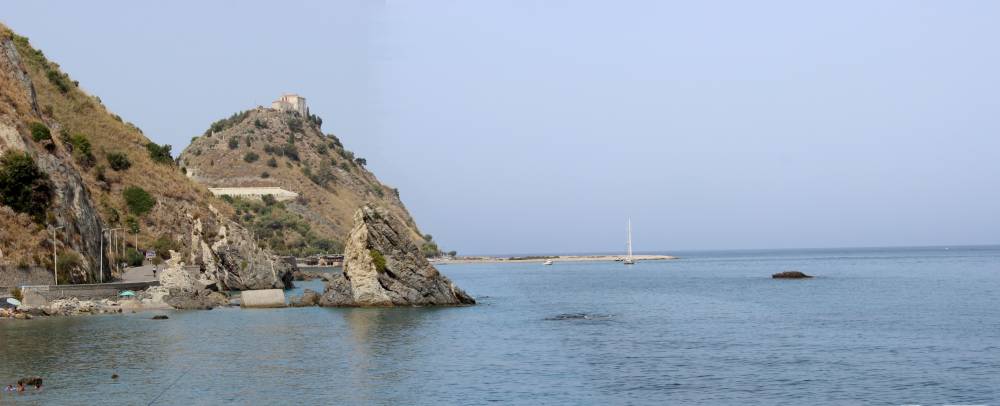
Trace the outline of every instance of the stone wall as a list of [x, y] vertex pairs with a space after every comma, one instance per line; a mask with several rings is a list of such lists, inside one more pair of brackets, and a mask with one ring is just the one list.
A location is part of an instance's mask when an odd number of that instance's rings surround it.
[[54, 283], [52, 271], [39, 267], [30, 267], [26, 269], [20, 269], [15, 266], [10, 266], [0, 265], [0, 287], [11, 288], [23, 285], [48, 285]]

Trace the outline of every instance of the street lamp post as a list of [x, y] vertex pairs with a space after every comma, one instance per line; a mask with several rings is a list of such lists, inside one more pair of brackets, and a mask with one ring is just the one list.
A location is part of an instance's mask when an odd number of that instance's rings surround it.
[[56, 230], [66, 227], [64, 226], [57, 226], [59, 227], [52, 226], [52, 235], [53, 255], [54, 279], [55, 285], [58, 285], [57, 256], [57, 251]]

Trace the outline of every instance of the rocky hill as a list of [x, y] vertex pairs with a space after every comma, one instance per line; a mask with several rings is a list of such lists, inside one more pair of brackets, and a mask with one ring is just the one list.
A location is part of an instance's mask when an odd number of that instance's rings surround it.
[[[238, 234], [246, 232], [228, 220], [235, 210], [212, 195], [206, 188], [188, 179], [170, 155], [170, 146], [153, 143], [135, 126], [109, 111], [97, 97], [88, 94], [41, 51], [33, 48], [27, 40], [0, 24], [0, 287], [35, 279], [38, 272], [53, 269], [53, 239], [62, 282], [80, 283], [97, 281], [102, 256], [105, 270], [113, 263], [140, 260], [137, 249], [155, 248], [165, 258], [171, 250], [182, 255], [186, 264], [203, 265], [209, 279], [218, 279], [215, 274], [241, 272], [224, 264], [241, 263], [229, 242], [240, 241], [243, 253], [259, 254], [257, 247]], [[113, 249], [110, 238], [101, 239], [102, 229], [119, 228]]]
[[367, 203], [383, 207], [402, 221], [412, 242], [429, 253], [437, 252], [437, 246], [422, 234], [399, 198], [398, 190], [384, 185], [365, 166], [367, 162], [346, 149], [336, 136], [321, 132], [322, 119], [310, 114], [304, 116], [298, 112], [259, 107], [216, 122], [202, 135], [195, 138], [179, 157], [180, 164], [190, 178], [209, 187], [279, 187], [299, 194], [298, 198], [280, 203], [226, 198], [236, 209], [236, 218], [276, 252], [294, 255], [303, 255], [325, 252], [341, 252], [344, 241], [353, 225], [353, 213]]

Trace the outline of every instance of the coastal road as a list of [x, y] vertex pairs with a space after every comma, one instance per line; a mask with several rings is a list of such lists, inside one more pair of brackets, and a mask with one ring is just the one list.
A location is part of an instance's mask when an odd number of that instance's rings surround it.
[[123, 282], [141, 282], [154, 280], [158, 279], [153, 274], [154, 265], [143, 265], [143, 266], [127, 268], [122, 279]]

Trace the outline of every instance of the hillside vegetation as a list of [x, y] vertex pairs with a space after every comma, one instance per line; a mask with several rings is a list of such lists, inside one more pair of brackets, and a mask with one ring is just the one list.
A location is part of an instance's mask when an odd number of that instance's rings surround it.
[[122, 227], [128, 234], [128, 246], [137, 243], [143, 249], [156, 245], [187, 252], [194, 220], [211, 225], [217, 224], [210, 203], [224, 216], [232, 216], [233, 210], [202, 187], [186, 178], [170, 154], [171, 146], [155, 144], [137, 127], [109, 111], [97, 97], [88, 94], [41, 51], [33, 48], [27, 39], [0, 25], [0, 158], [0, 188], [4, 195], [0, 209], [0, 266], [24, 268], [52, 266], [51, 239], [46, 237], [48, 225], [63, 226], [55, 233], [61, 263], [64, 256], [71, 269], [60, 277], [72, 282], [93, 281], [101, 251], [101, 229]]
[[213, 123], [203, 135], [194, 138], [177, 159], [190, 178], [211, 187], [279, 187], [299, 194], [299, 198], [285, 202], [227, 199], [235, 209], [234, 218], [256, 233], [259, 239], [278, 253], [301, 255], [326, 252], [340, 252], [345, 238], [353, 225], [352, 216], [357, 209], [367, 203], [384, 207], [405, 222], [411, 240], [436, 255], [438, 247], [423, 236], [400, 199], [398, 190], [384, 185], [366, 167], [367, 161], [346, 149], [338, 137], [321, 132], [322, 119], [314, 115], [302, 116], [295, 112], [258, 108], [238, 113]]

